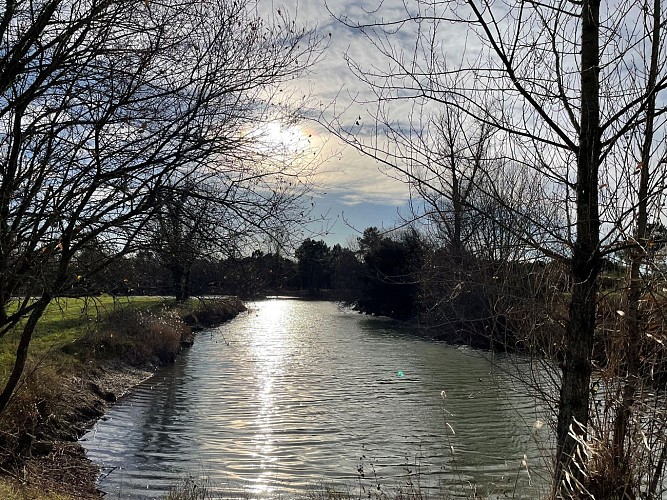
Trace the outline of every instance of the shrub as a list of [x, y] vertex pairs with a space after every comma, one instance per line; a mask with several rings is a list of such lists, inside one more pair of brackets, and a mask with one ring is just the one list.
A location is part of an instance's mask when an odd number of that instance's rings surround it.
[[241, 311], [247, 310], [241, 300], [236, 297], [223, 297], [225, 298], [205, 299], [200, 299], [195, 303], [191, 309], [181, 312], [184, 322], [188, 325], [194, 328], [202, 328], [216, 325], [233, 318]]
[[174, 311], [152, 312], [142, 312], [128, 308], [116, 309], [108, 315], [98, 329], [88, 334], [75, 343], [70, 349], [76, 351], [81, 357], [100, 359], [119, 358], [135, 366], [144, 366], [150, 364], [164, 365], [173, 361], [181, 346], [181, 339], [192, 331]]

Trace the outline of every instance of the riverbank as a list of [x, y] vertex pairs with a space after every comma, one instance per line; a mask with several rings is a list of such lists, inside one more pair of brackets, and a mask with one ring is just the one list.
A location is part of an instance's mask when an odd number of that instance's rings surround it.
[[[36, 335], [29, 365], [18, 391], [7, 410], [0, 418], [0, 499], [32, 499], [101, 498], [96, 482], [99, 471], [86, 457], [77, 440], [122, 395], [137, 384], [151, 376], [158, 367], [171, 363], [182, 349], [192, 345], [195, 331], [227, 321], [246, 309], [244, 303], [234, 297], [190, 301], [183, 303], [156, 297], [140, 297], [117, 299], [108, 297], [92, 299], [65, 299], [53, 305], [41, 321]], [[12, 339], [10, 335], [2, 345], [0, 351], [0, 371], [7, 371], [11, 357]]]

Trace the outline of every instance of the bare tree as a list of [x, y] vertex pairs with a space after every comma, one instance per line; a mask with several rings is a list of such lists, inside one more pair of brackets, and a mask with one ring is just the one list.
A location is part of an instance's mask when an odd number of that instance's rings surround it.
[[164, 267], [170, 272], [172, 280], [172, 292], [177, 300], [181, 301], [190, 297], [190, 275], [192, 267], [196, 259], [201, 257], [207, 247], [214, 244], [216, 222], [212, 217], [209, 200], [192, 197], [197, 187], [191, 184], [185, 184], [177, 188], [165, 186], [159, 193], [160, 200], [156, 218], [153, 245], [158, 258]]
[[[274, 213], [285, 200], [289, 214], [297, 208], [296, 195], [308, 187], [302, 172], [285, 165], [282, 173], [259, 162], [251, 168], [249, 160], [268, 156], [254, 154], [251, 129], [285, 106], [277, 97], [280, 83], [305, 70], [317, 59], [320, 48], [312, 33], [298, 28], [283, 12], [266, 21], [259, 16], [252, 2], [213, 0], [209, 2], [136, 2], [109, 0], [7, 0], [0, 9], [0, 314], [0, 337], [20, 327], [20, 337], [13, 369], [0, 396], [0, 412], [6, 407], [24, 369], [34, 327], [50, 301], [59, 295], [75, 277], [69, 272], [72, 259], [90, 242], [101, 239], [119, 255], [132, 251], [163, 204], [162, 189], [199, 175], [226, 185], [225, 193], [236, 194], [223, 200], [233, 215], [260, 226], [267, 214], [256, 194], [272, 201]], [[284, 177], [292, 178], [297, 189], [287, 188]]]
[[252, 135], [244, 151], [236, 151], [233, 161], [219, 161], [215, 166], [189, 171], [184, 175], [175, 175], [169, 182], [162, 185], [157, 194], [159, 200], [155, 218], [146, 234], [146, 246], [154, 251], [172, 276], [172, 290], [178, 301], [190, 297], [190, 269], [197, 258], [217, 259], [221, 256], [246, 256], [248, 248], [273, 244], [279, 249], [294, 243], [307, 228], [311, 208], [310, 195], [312, 174], [319, 160], [305, 138], [299, 137], [285, 144], [259, 131]]
[[[451, 181], [451, 168], [423, 169], [441, 157], [441, 147], [427, 135], [424, 124], [442, 109], [458, 109], [468, 122], [491, 128], [493, 139], [484, 168], [475, 174], [474, 189], [483, 194], [479, 199], [496, 199], [513, 215], [496, 221], [518, 238], [536, 254], [564, 263], [571, 273], [556, 432], [557, 443], [554, 485], [556, 495], [586, 495], [590, 485], [586, 458], [582, 450], [590, 436], [591, 385], [599, 277], [604, 258], [630, 246], [641, 254], [646, 241], [647, 206], [658, 207], [665, 185], [656, 166], [658, 120], [662, 125], [665, 111], [662, 96], [667, 85], [666, 52], [662, 33], [664, 14], [660, 2], [626, 1], [608, 5], [597, 0], [540, 2], [463, 1], [405, 2], [403, 13], [369, 9], [363, 19], [338, 18], [361, 33], [388, 64], [368, 68], [349, 58], [350, 67], [373, 94], [355, 104], [371, 104], [372, 133], [361, 127], [349, 127], [343, 115], [328, 123], [339, 136], [365, 153], [385, 164], [393, 175], [402, 177], [420, 192], [433, 191], [454, 203], [459, 197], [456, 189], [441, 187]], [[553, 210], [537, 212], [506, 203], [496, 188], [496, 173], [487, 166], [504, 159], [536, 181], [541, 204]], [[618, 412], [617, 445], [625, 438], [628, 418], [623, 409]], [[631, 271], [629, 303], [638, 304], [637, 269]], [[622, 408], [632, 408], [636, 386], [629, 384]], [[645, 171], [636, 190], [624, 183], [636, 172]], [[628, 156], [629, 147], [640, 160], [629, 163], [617, 161]], [[486, 210], [471, 199], [471, 209], [483, 216]], [[638, 332], [633, 312], [629, 318], [630, 331]], [[406, 51], [402, 41], [410, 38], [412, 50]], [[617, 464], [624, 459], [621, 450], [615, 451]], [[629, 369], [638, 364], [629, 358]], [[641, 136], [639, 144], [630, 138]]]
[[454, 265], [460, 264], [464, 252], [470, 249], [470, 240], [474, 232], [474, 219], [471, 208], [477, 206], [472, 200], [476, 194], [475, 187], [484, 169], [483, 163], [487, 160], [487, 152], [493, 131], [487, 124], [473, 124], [466, 120], [465, 115], [450, 107], [442, 110], [438, 115], [429, 118], [425, 128], [426, 134], [414, 136], [404, 147], [415, 151], [415, 142], [419, 141], [422, 150], [426, 149], [430, 151], [433, 145], [437, 148], [434, 155], [423, 155], [424, 161], [414, 163], [410, 166], [413, 176], [424, 179], [433, 179], [433, 183], [415, 183], [414, 187], [419, 197], [427, 202], [433, 220], [437, 223], [447, 240], [454, 260]]

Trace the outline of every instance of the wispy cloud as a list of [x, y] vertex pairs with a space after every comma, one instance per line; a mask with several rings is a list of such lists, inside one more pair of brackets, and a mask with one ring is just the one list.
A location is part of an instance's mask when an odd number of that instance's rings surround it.
[[342, 205], [354, 205], [367, 202], [392, 206], [402, 205], [408, 201], [409, 194], [407, 185], [387, 174], [378, 163], [367, 157], [361, 156], [354, 148], [346, 147], [338, 155], [327, 162], [322, 170], [316, 177], [317, 182], [331, 195], [336, 194]]

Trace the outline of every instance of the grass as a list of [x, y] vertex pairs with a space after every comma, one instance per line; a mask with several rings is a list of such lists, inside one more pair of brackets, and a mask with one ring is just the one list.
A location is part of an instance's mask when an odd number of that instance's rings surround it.
[[[78, 365], [81, 360], [61, 349], [66, 346], [103, 327], [105, 320], [112, 311], [120, 309], [143, 311], [157, 310], [175, 306], [175, 301], [158, 297], [131, 297], [119, 299], [109, 296], [101, 296], [93, 298], [68, 298], [54, 300], [48, 307], [37, 325], [31, 342], [30, 353], [33, 363], [49, 358], [49, 364], [69, 364]], [[6, 335], [0, 343], [0, 376], [5, 377], [12, 366], [21, 331], [20, 326]]]
[[69, 500], [70, 497], [54, 493], [44, 492], [37, 488], [30, 487], [12, 484], [11, 482], [0, 482], [0, 497], [4, 500]]
[[[181, 321], [190, 326], [208, 326], [229, 319], [240, 306], [235, 299], [224, 300], [204, 300], [194, 299], [179, 303], [173, 299], [161, 297], [129, 297], [117, 298], [107, 295], [93, 298], [67, 298], [55, 300], [51, 303], [38, 323], [31, 342], [30, 354], [33, 364], [38, 363], [48, 358], [48, 364], [78, 367], [82, 361], [88, 361], [90, 356], [105, 356], [100, 352], [95, 353], [72, 347], [86, 339], [102, 333], [115, 333], [118, 340], [126, 331], [122, 328], [133, 328], [145, 326], [137, 323], [137, 315], [152, 317], [157, 321], [161, 318], [170, 320], [175, 325]], [[20, 328], [16, 328], [0, 341], [0, 377], [6, 377], [11, 369], [20, 335]]]

